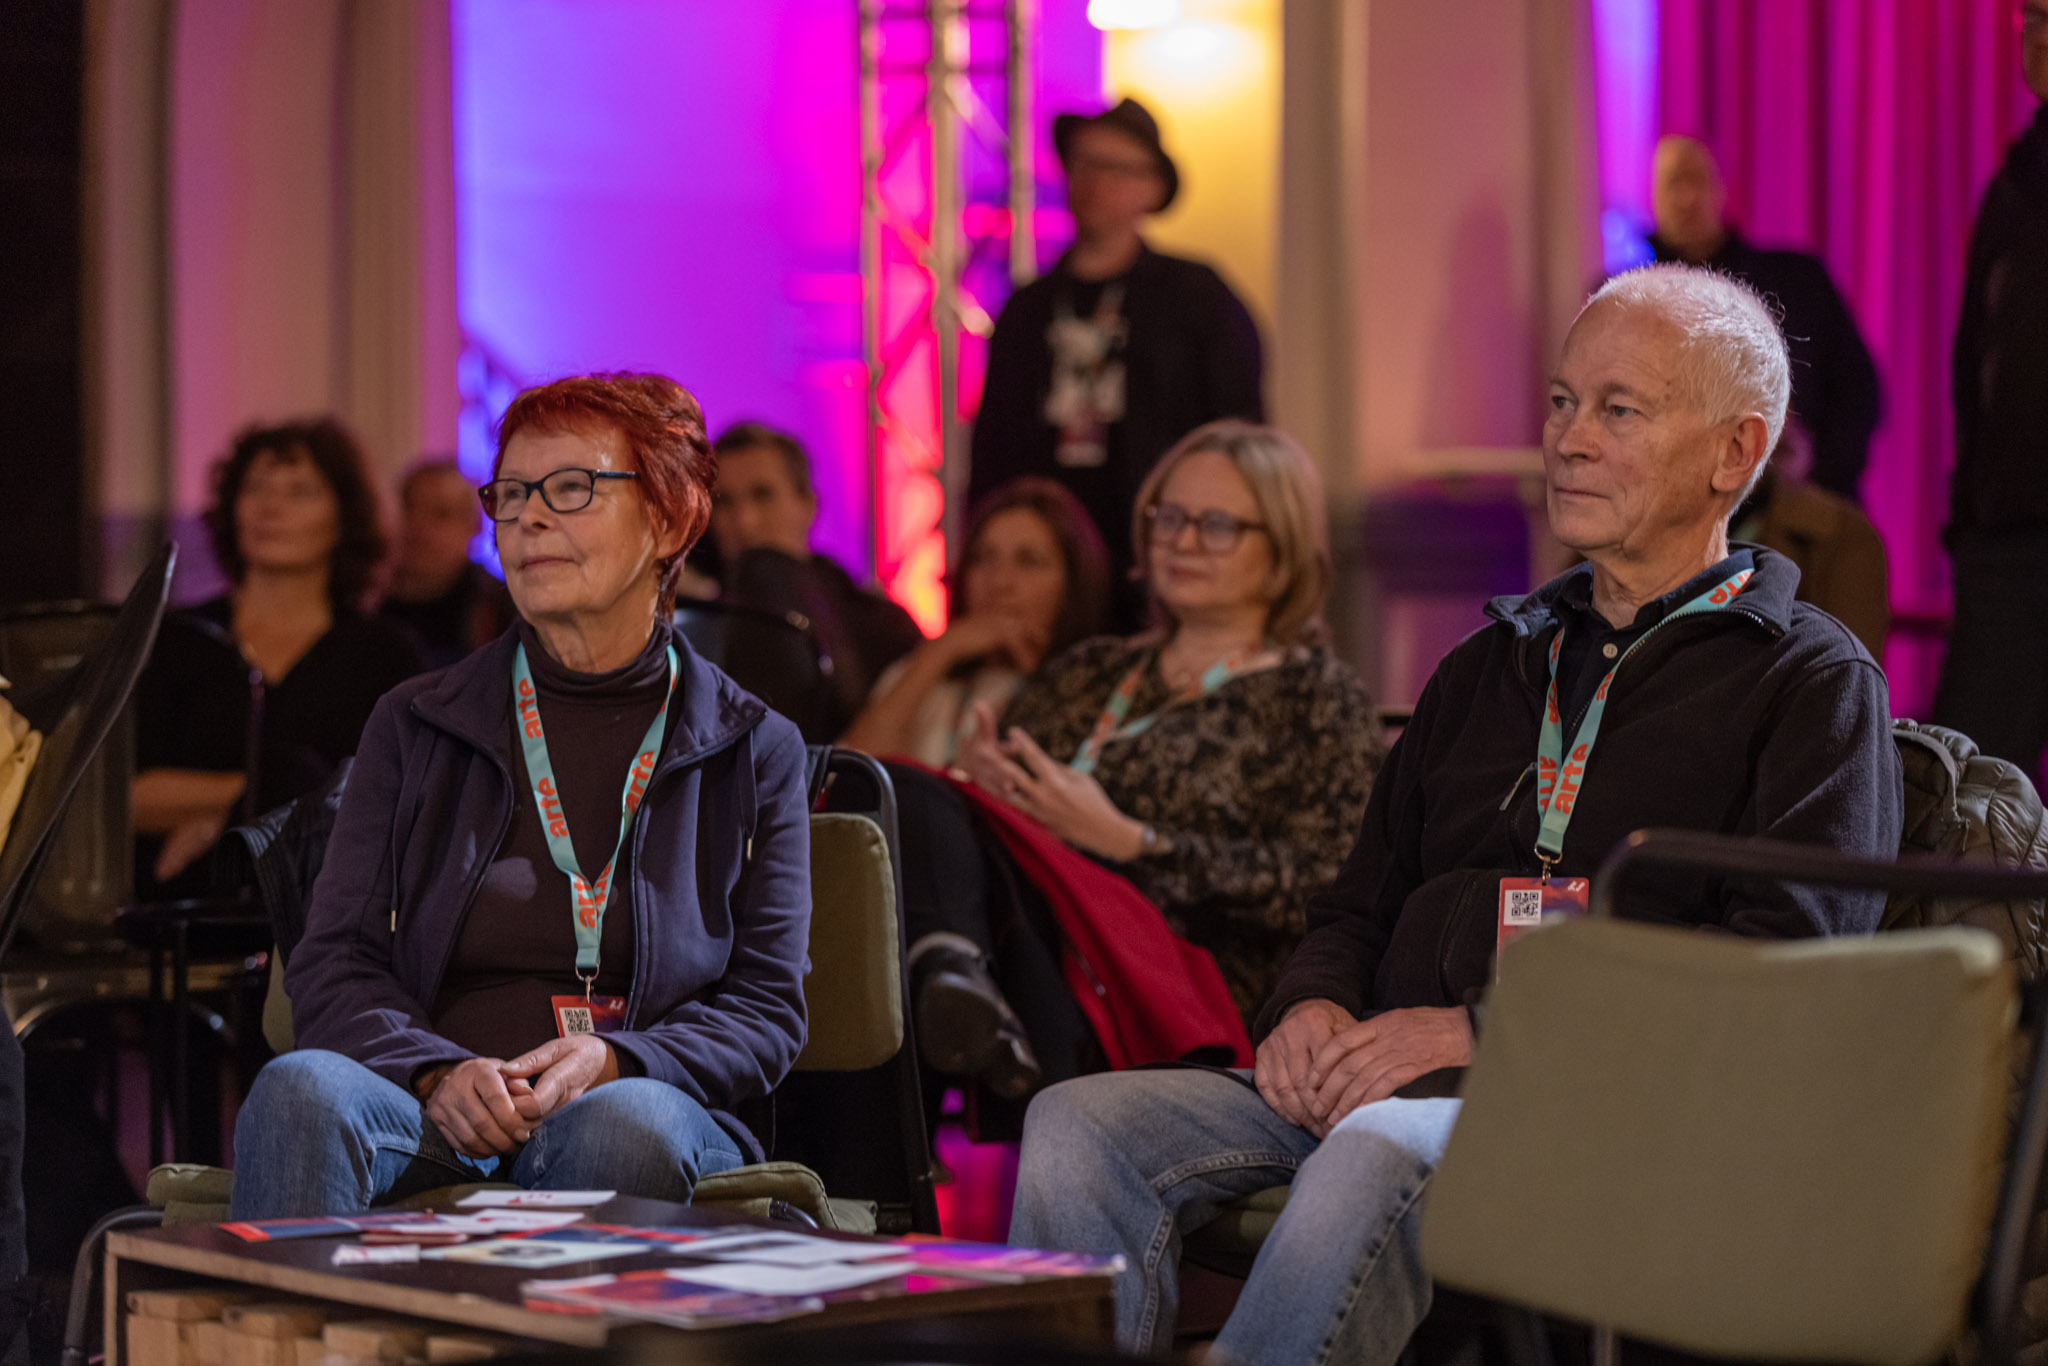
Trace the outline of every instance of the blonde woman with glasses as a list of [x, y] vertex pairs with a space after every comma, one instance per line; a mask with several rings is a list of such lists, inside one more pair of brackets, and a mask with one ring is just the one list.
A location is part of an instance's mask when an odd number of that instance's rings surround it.
[[1321, 615], [1332, 577], [1322, 487], [1308, 455], [1275, 428], [1228, 420], [1197, 429], [1159, 460], [1137, 496], [1132, 543], [1154, 623], [1137, 637], [1085, 640], [1046, 664], [999, 717], [982, 705], [945, 781], [910, 768], [898, 771], [911, 859], [905, 894], [922, 1053], [936, 1072], [980, 1078], [1005, 1097], [1078, 1072], [1189, 1055], [1219, 1059], [1245, 1047], [1242, 1022], [1257, 1010], [1303, 931], [1304, 900], [1332, 880], [1356, 832], [1383, 751], [1370, 702], [1354, 672], [1328, 651]]

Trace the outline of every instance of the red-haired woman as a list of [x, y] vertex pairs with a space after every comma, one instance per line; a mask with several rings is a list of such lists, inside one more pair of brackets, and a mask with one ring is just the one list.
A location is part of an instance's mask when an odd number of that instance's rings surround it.
[[299, 1049], [261, 1072], [238, 1121], [233, 1213], [239, 1219], [344, 1213], [448, 1183], [496, 1178], [532, 1188], [604, 1188], [645, 1197], [687, 1201], [698, 1177], [758, 1157], [761, 1145], [737, 1114], [781, 1081], [806, 1036], [802, 987], [810, 912], [803, 746], [795, 729], [698, 657], [667, 624], [684, 554], [705, 528], [714, 471], [697, 402], [678, 384], [655, 375], [609, 374], [568, 379], [520, 394], [501, 421], [495, 477], [481, 489], [520, 621], [494, 644], [383, 699], [367, 727], [309, 910], [307, 933], [286, 965]]

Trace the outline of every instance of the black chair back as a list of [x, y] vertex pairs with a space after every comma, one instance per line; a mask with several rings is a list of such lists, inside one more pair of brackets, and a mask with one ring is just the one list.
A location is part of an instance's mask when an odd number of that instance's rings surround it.
[[683, 599], [677, 603], [673, 619], [676, 629], [699, 654], [733, 678], [737, 683], [796, 724], [808, 744], [825, 744], [833, 740], [832, 663], [807, 626], [765, 610], [722, 602]]
[[[57, 828], [23, 918], [25, 930], [44, 946], [82, 947], [104, 945], [114, 941], [113, 913], [132, 896], [133, 862], [128, 789], [134, 768], [135, 743], [133, 706], [124, 707], [101, 748], [82, 775], [67, 814]], [[120, 610], [113, 604], [81, 601], [19, 606], [0, 611], [0, 671], [13, 685], [12, 699], [30, 715], [51, 708], [67, 678], [110, 637]]]
[[[798, 1072], [786, 1079], [776, 1094], [776, 1127], [773, 1157], [801, 1162], [820, 1175], [828, 1192], [876, 1200], [881, 1232], [939, 1232], [929, 1131], [925, 1115], [906, 965], [900, 973], [905, 1038], [896, 1056], [880, 1066], [856, 1072]], [[882, 829], [894, 871], [900, 938], [902, 862], [894, 788], [886, 769], [869, 755], [841, 748], [810, 746], [810, 763], [825, 774], [823, 809], [869, 816]]]
[[[17, 703], [23, 713], [44, 735], [41, 753], [29, 779], [4, 847], [0, 847], [0, 953], [13, 936], [41, 871], [55, 844], [54, 835], [111, 732], [115, 729], [152, 650], [166, 604], [176, 548], [167, 544], [141, 573], [95, 652]], [[121, 790], [106, 797], [122, 806], [125, 827], [125, 770], [118, 776]]]

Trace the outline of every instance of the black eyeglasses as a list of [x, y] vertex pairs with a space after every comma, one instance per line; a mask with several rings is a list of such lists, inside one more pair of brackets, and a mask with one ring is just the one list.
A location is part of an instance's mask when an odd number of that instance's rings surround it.
[[1237, 518], [1220, 510], [1210, 510], [1197, 514], [1172, 503], [1158, 503], [1144, 510], [1152, 544], [1167, 546], [1177, 543], [1184, 528], [1192, 526], [1196, 529], [1198, 544], [1202, 550], [1215, 555], [1227, 554], [1236, 548], [1248, 530], [1266, 530], [1265, 523]]
[[520, 518], [531, 492], [538, 491], [547, 507], [558, 513], [565, 514], [582, 510], [590, 505], [595, 495], [596, 481], [603, 479], [636, 480], [639, 473], [577, 468], [555, 470], [536, 482], [504, 477], [487, 483], [477, 490], [485, 514], [495, 522], [511, 522]]

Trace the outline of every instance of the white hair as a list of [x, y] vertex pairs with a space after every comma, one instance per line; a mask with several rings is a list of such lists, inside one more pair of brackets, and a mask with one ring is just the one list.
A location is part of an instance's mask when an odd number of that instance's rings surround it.
[[1612, 277], [1591, 296], [1586, 307], [1610, 301], [1624, 308], [1647, 310], [1672, 322], [1682, 333], [1676, 379], [1681, 392], [1712, 425], [1754, 413], [1766, 423], [1765, 454], [1734, 500], [1738, 506], [1754, 487], [1785, 429], [1791, 389], [1789, 354], [1775, 310], [1749, 286], [1725, 274], [1696, 266], [1660, 263], [1637, 268]]

